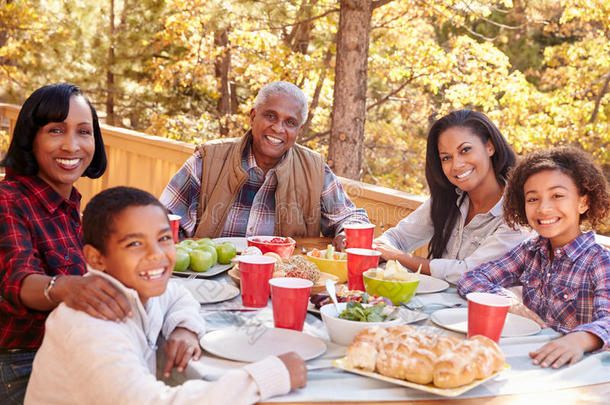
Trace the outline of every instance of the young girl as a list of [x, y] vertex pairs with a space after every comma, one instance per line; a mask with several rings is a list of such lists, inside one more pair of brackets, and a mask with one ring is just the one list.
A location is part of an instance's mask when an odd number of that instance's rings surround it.
[[463, 296], [470, 292], [481, 291], [510, 295], [501, 287], [523, 286], [523, 305], [515, 302], [510, 311], [531, 318], [544, 327], [549, 326], [565, 335], [548, 343], [530, 354], [534, 363], [546, 367], [558, 368], [567, 363], [573, 364], [579, 361], [585, 352], [608, 347], [610, 340], [610, 251], [596, 243], [594, 232], [582, 233], [580, 223], [587, 220], [593, 227], [602, 221], [608, 212], [610, 201], [605, 178], [584, 152], [574, 148], [564, 147], [531, 153], [521, 161], [512, 174], [507, 188], [503, 214], [509, 225], [528, 225], [540, 235], [521, 244], [497, 260], [482, 265], [463, 275], [458, 284], [458, 292]]
[[[414, 272], [421, 264], [423, 273], [455, 283], [464, 272], [490, 260], [497, 258], [528, 237], [528, 233], [508, 227], [502, 219], [502, 199], [507, 171], [515, 164], [515, 154], [498, 129], [488, 117], [481, 113], [468, 110], [460, 110], [451, 113], [436, 121], [430, 129], [427, 142], [426, 165], [426, 178], [432, 197], [406, 218], [375, 241], [374, 248], [380, 251], [385, 260], [397, 260]], [[428, 257], [424, 258], [409, 253], [429, 242]]]

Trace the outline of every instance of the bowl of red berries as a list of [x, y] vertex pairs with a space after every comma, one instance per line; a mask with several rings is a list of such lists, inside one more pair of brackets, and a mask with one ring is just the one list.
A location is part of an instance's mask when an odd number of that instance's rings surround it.
[[289, 237], [267, 236], [252, 236], [247, 238], [247, 246], [254, 246], [260, 249], [263, 254], [270, 252], [276, 253], [282, 258], [287, 258], [291, 256], [296, 246], [296, 241]]

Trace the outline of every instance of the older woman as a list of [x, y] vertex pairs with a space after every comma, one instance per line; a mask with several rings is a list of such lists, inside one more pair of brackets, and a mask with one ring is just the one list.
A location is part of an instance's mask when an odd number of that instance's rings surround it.
[[37, 89], [24, 103], [17, 120], [12, 140], [5, 158], [0, 164], [6, 168], [6, 177], [0, 184], [0, 395], [6, 403], [22, 403], [35, 352], [42, 342], [45, 321], [49, 311], [61, 302], [99, 318], [119, 320], [129, 316], [129, 306], [126, 298], [104, 279], [97, 277], [80, 277], [87, 271], [82, 251], [82, 237], [80, 213], [80, 195], [73, 184], [82, 176], [98, 179], [106, 170], [106, 157], [97, 116], [93, 107], [77, 86], [70, 84], [54, 84]]

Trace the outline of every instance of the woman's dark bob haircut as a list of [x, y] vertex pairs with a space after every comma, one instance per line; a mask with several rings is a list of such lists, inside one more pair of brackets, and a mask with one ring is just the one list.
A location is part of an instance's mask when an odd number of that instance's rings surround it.
[[1, 161], [0, 165], [9, 168], [18, 175], [37, 175], [39, 168], [33, 152], [33, 141], [40, 128], [51, 122], [63, 122], [67, 117], [69, 112], [70, 98], [74, 96], [83, 97], [91, 109], [95, 145], [95, 149], [92, 161], [82, 175], [91, 178], [99, 178], [105, 171], [107, 164], [106, 154], [96, 111], [88, 99], [83, 95], [82, 91], [78, 86], [68, 83], [61, 83], [44, 86], [34, 91], [24, 103], [18, 116], [13, 135], [6, 157]]

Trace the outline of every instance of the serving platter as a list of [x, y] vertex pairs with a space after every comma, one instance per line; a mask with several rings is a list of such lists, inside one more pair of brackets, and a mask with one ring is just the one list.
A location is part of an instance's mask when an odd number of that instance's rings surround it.
[[187, 269], [184, 271], [173, 271], [173, 274], [182, 277], [195, 276], [195, 278], [207, 278], [215, 276], [231, 268], [234, 265], [229, 263], [230, 264], [217, 264], [211, 267], [205, 272], [197, 272]]
[[335, 367], [356, 374], [402, 386], [446, 397], [456, 397], [494, 378], [504, 371], [510, 369], [509, 364], [504, 364], [503, 368], [484, 379], [475, 380], [471, 383], [454, 388], [440, 388], [430, 384], [419, 384], [403, 380], [385, 376], [375, 372], [370, 372], [355, 368], [349, 367], [345, 357], [334, 360], [332, 364]]
[[308, 334], [288, 329], [272, 328], [259, 325], [251, 325], [245, 324], [241, 326], [233, 326], [213, 331], [204, 335], [200, 341], [202, 348], [211, 354], [231, 360], [246, 362], [256, 362], [270, 355], [277, 355], [292, 351], [297, 352], [305, 361], [315, 358], [326, 352], [327, 348], [325, 343], [320, 339]]

